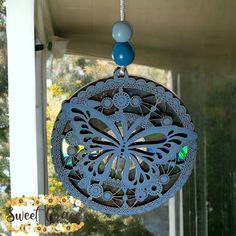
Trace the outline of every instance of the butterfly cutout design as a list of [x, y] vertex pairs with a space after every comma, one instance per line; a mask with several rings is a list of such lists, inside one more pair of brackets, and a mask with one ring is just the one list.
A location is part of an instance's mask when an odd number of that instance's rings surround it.
[[84, 146], [84, 149], [78, 153], [78, 164], [72, 168], [76, 171], [81, 169], [87, 178], [103, 183], [110, 177], [120, 179], [126, 188], [132, 188], [145, 189], [159, 176], [159, 165], [166, 164], [175, 159], [177, 154], [183, 146], [196, 140], [197, 136], [195, 132], [183, 127], [174, 125], [164, 126], [145, 126], [149, 122], [150, 114], [141, 116], [134, 120], [129, 120], [123, 111], [117, 111], [119, 120], [115, 121], [111, 119], [100, 111], [95, 108], [98, 103], [97, 101], [89, 100], [84, 104], [64, 103], [62, 108], [70, 123], [72, 130], [73, 136], [80, 145]]

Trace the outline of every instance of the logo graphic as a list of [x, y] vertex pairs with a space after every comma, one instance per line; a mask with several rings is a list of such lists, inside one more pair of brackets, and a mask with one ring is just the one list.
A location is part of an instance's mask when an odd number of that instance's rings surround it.
[[[79, 200], [72, 197], [65, 196], [39, 195], [38, 197], [32, 196], [25, 196], [13, 198], [6, 202], [6, 208], [2, 209], [2, 213], [4, 220], [5, 225], [8, 231], [17, 233], [20, 232], [24, 232], [25, 234], [29, 234], [34, 232], [47, 234], [48, 233], [54, 233], [58, 234], [65, 233], [71, 233], [80, 230], [84, 226], [84, 222], [76, 223], [62, 223], [58, 222], [60, 220], [69, 221], [70, 217], [75, 215], [77, 219], [81, 216], [78, 213], [80, 208], [83, 208], [83, 204]], [[57, 222], [46, 226], [38, 223], [39, 221], [39, 212], [41, 212], [44, 211], [46, 220], [49, 221], [54, 218]], [[63, 205], [75, 211], [72, 212], [64, 212], [55, 214], [54, 209], [55, 205]], [[39, 207], [44, 205], [43, 209]]]

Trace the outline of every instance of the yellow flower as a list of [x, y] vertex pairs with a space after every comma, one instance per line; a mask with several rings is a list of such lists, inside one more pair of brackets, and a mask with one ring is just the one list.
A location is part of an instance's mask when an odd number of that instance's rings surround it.
[[20, 197], [22, 198], [18, 198], [17, 202], [19, 205], [23, 205], [24, 203], [24, 198]]
[[63, 92], [62, 88], [56, 85], [51, 86], [48, 90], [54, 95], [52, 96], [56, 96], [62, 94]]
[[39, 199], [37, 199], [39, 198], [35, 199], [34, 205], [38, 206], [42, 204], [41, 203]]
[[84, 222], [81, 222], [79, 225], [79, 229], [80, 229], [84, 226]]
[[53, 192], [57, 189], [55, 187], [51, 186], [49, 189], [50, 192]]
[[42, 231], [41, 229], [42, 233], [46, 233], [47, 231], [47, 227], [46, 226], [42, 226]]
[[62, 197], [61, 200], [62, 203], [66, 203], [68, 201], [67, 197]]
[[7, 225], [7, 227], [6, 225], [7, 231], [12, 232], [14, 232], [15, 229], [11, 226]]
[[67, 202], [64, 204], [68, 207], [71, 207], [72, 206], [71, 202]]
[[11, 200], [11, 205], [17, 205], [18, 203], [18, 199], [16, 198]]
[[52, 205], [54, 203], [54, 199], [52, 198], [50, 198], [47, 200], [49, 205]]
[[55, 203], [58, 203], [59, 205], [61, 198], [57, 196], [55, 197], [54, 198]]
[[66, 231], [69, 232], [71, 231], [72, 227], [69, 225], [66, 226]]
[[20, 231], [26, 233], [25, 227], [27, 226], [25, 224], [21, 224], [20, 227]]
[[41, 225], [37, 225], [34, 229], [36, 233], [41, 233], [42, 227]]
[[8, 200], [5, 205], [8, 206], [12, 205], [11, 204], [11, 200]]
[[57, 202], [57, 198], [52, 196], [53, 195], [49, 195], [48, 197], [47, 195], [46, 201], [47, 199], [47, 204], [50, 205], [55, 205]]
[[71, 224], [70, 224], [72, 232], [77, 230], [77, 224], [73, 223]]
[[77, 85], [80, 85], [81, 84], [81, 80], [77, 80], [75, 81]]

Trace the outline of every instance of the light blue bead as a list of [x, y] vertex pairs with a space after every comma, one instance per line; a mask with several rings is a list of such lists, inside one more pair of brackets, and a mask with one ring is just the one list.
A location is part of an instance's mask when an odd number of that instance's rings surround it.
[[116, 42], [125, 42], [129, 41], [132, 36], [133, 32], [132, 26], [126, 21], [119, 21], [115, 23], [114, 24], [112, 28], [112, 35], [113, 37]]
[[133, 62], [135, 55], [134, 49], [132, 45], [128, 42], [118, 42], [113, 46], [112, 53], [112, 57], [116, 64], [120, 65], [121, 66], [127, 66]]

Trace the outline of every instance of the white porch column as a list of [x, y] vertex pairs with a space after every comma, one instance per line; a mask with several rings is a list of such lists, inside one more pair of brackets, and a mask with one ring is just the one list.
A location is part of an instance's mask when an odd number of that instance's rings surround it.
[[[175, 202], [175, 197], [174, 197], [170, 199], [169, 200], [169, 236], [176, 236], [176, 214], [175, 207], [176, 209]], [[168, 71], [167, 78], [167, 88], [171, 90], [173, 90], [173, 80], [171, 71]]]
[[9, 101], [10, 131], [10, 156], [11, 186], [12, 196], [38, 194], [37, 157], [36, 130], [36, 98], [35, 75], [35, 61], [34, 28], [34, 0], [23, 0], [19, 1], [13, 0], [7, 0], [7, 26], [8, 60]]
[[[169, 236], [183, 236], [184, 232], [183, 233], [184, 228], [183, 215], [183, 199], [182, 188], [175, 196], [169, 200]], [[168, 73], [168, 80], [167, 87], [173, 91], [179, 96], [177, 97], [181, 97], [180, 80], [180, 74], [173, 74], [170, 70]]]
[[36, 98], [36, 86], [35, 63], [35, 53], [34, 18], [34, 0], [7, 0], [7, 32], [8, 54], [9, 107], [10, 137], [10, 161], [11, 183], [11, 191], [12, 197], [23, 195], [39, 195], [39, 189], [44, 189], [38, 184], [40, 178], [43, 178], [44, 174], [43, 172], [39, 178], [38, 174], [39, 167], [37, 153], [38, 149], [37, 144], [37, 135], [41, 138], [41, 134], [36, 132], [36, 131], [40, 132], [37, 125], [36, 118], [36, 107], [37, 103]]

